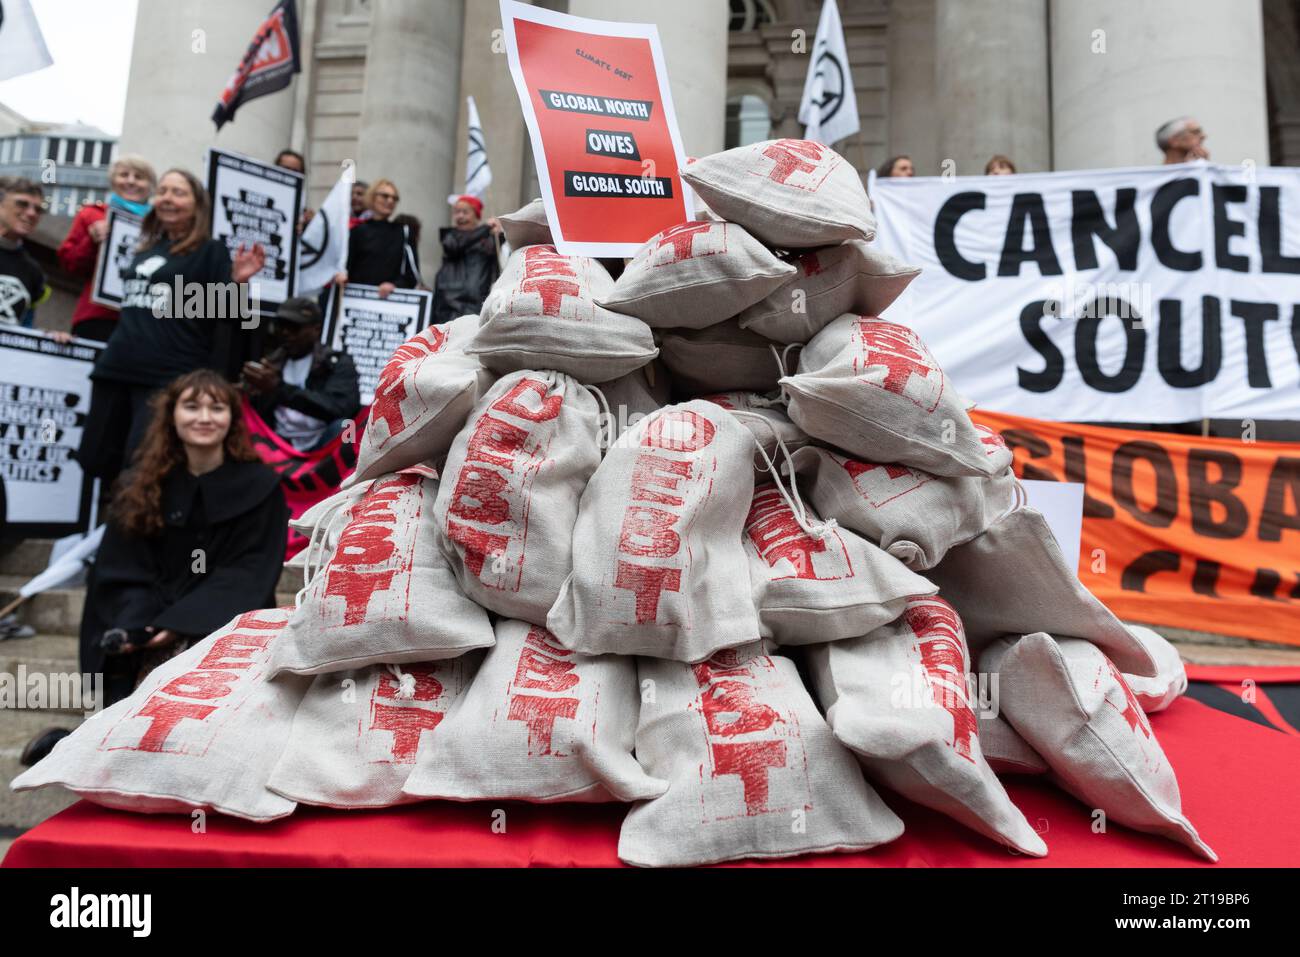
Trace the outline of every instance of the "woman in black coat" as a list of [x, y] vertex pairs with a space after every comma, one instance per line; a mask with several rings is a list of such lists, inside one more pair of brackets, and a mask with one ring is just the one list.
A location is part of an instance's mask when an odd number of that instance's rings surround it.
[[335, 281], [340, 284], [348, 282], [378, 286], [380, 298], [385, 298], [396, 288], [411, 289], [421, 285], [418, 256], [409, 226], [392, 219], [400, 198], [396, 186], [388, 179], [379, 179], [366, 190], [366, 204], [371, 213], [369, 218], [358, 223], [350, 229], [347, 271], [336, 276]]
[[104, 671], [108, 704], [128, 695], [148, 670], [247, 611], [274, 606], [275, 587], [283, 567], [289, 511], [276, 473], [257, 458], [244, 422], [237, 390], [215, 372], [200, 369], [174, 381], [154, 400], [154, 417], [133, 467], [123, 476], [90, 577], [81, 633], [81, 667], [86, 672]]

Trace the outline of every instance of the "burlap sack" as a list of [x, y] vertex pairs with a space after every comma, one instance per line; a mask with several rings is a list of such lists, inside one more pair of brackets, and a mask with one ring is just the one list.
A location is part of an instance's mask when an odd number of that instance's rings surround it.
[[1047, 773], [1049, 769], [1047, 764], [1001, 715], [978, 712], [979, 723], [978, 732], [981, 749], [990, 767], [999, 775], [1014, 774], [1037, 775]]
[[303, 600], [273, 650], [271, 671], [315, 675], [385, 663], [421, 662], [449, 658], [492, 644], [493, 636], [485, 611], [465, 596], [439, 549], [433, 511], [439, 483], [421, 470], [406, 470], [375, 482], [363, 499], [352, 506], [349, 521], [332, 556], [307, 587]]
[[466, 596], [490, 611], [536, 624], [543, 623], [571, 567], [572, 532], [582, 493], [600, 461], [598, 402], [573, 378], [562, 373], [526, 371], [504, 375], [474, 408], [465, 427], [451, 445], [433, 513], [439, 545]]
[[513, 252], [483, 305], [478, 333], [466, 351], [500, 374], [529, 369], [551, 369], [569, 374], [584, 383], [604, 381], [632, 372], [658, 355], [651, 331], [641, 320], [605, 309], [595, 302], [609, 294], [614, 284], [605, 268], [593, 258], [561, 256], [550, 244], [530, 245]]
[[381, 373], [359, 448], [356, 470], [341, 483], [344, 488], [378, 476], [441, 457], [463, 425], [469, 410], [496, 377], [465, 352], [478, 330], [478, 316], [465, 316], [444, 324], [429, 327], [399, 346]]
[[[785, 415], [784, 407], [779, 399], [766, 397], [757, 393], [733, 391], [702, 396], [702, 400], [714, 403], [729, 411], [742, 413], [737, 419], [746, 427], [768, 455], [779, 467], [783, 457], [779, 455], [778, 444], [785, 446], [786, 451], [791, 452], [809, 443], [811, 439]], [[760, 456], [756, 456], [760, 464], [765, 465]]]
[[396, 666], [382, 665], [318, 676], [302, 701], [293, 720], [292, 733], [267, 785], [271, 790], [299, 803], [346, 809], [386, 807], [418, 799], [401, 791], [415, 764], [417, 750], [443, 731], [446, 715], [469, 686], [483, 655], [477, 650], [453, 659]]
[[663, 794], [668, 783], [647, 776], [633, 756], [640, 700], [634, 658], [614, 655], [588, 656], [565, 650], [547, 630], [518, 621], [500, 620], [496, 627], [497, 639], [468, 693], [419, 752], [416, 767], [406, 784], [407, 795], [462, 800], [504, 800], [588, 802], [647, 800]]
[[51, 754], [15, 779], [10, 786], [18, 791], [56, 784], [104, 807], [151, 813], [187, 813], [199, 808], [262, 823], [287, 816], [294, 810], [294, 803], [266, 789], [266, 783], [289, 737], [295, 711], [311, 680], [291, 675], [270, 681], [269, 659], [292, 610], [281, 608], [245, 613], [195, 645], [154, 669], [131, 696], [92, 716], [55, 747]]
[[782, 261], [735, 223], [697, 221], [682, 223], [660, 232], [645, 243], [625, 268], [610, 293], [597, 300], [599, 304], [617, 312], [638, 317], [654, 328], [703, 328], [733, 316], [762, 299], [796, 273], [794, 267]]
[[[849, 530], [825, 525], [819, 538], [805, 529], [775, 484], [768, 483], [756, 488], [746, 521], [743, 542], [748, 560], [756, 605], [765, 638], [771, 638], [780, 646], [833, 641], [867, 634], [899, 617], [910, 598], [934, 595], [938, 589], [893, 558]], [[808, 521], [815, 529], [823, 523], [809, 510]]]
[[643, 866], [690, 866], [744, 858], [778, 858], [807, 853], [864, 850], [898, 838], [904, 826], [863, 779], [851, 756], [835, 739], [810, 698], [791, 660], [763, 655], [755, 643], [744, 649], [725, 651], [696, 666], [643, 658], [637, 661], [643, 698], [636, 738], [636, 755], [649, 774], [670, 782], [665, 795], [631, 809], [620, 831], [618, 855], [626, 863]]
[[661, 333], [660, 344], [663, 361], [672, 375], [674, 388], [679, 395], [692, 397], [720, 392], [739, 391], [766, 393], [774, 391], [781, 377], [781, 365], [772, 350], [773, 343], [754, 333], [741, 330], [735, 318], [698, 330], [668, 330]]
[[552, 245], [553, 241], [542, 198], [536, 198], [514, 213], [501, 215], [497, 217], [507, 242], [513, 251], [531, 245]]
[[600, 383], [596, 387], [605, 398], [608, 409], [609, 421], [604, 434], [607, 445], [617, 439], [632, 425], [666, 405], [671, 404], [669, 374], [661, 359], [657, 359], [631, 373], [608, 382]]
[[972, 649], [978, 654], [988, 642], [1007, 634], [1025, 634], [1040, 631], [1062, 636], [1084, 638], [1097, 645], [1128, 674], [1155, 676], [1158, 668], [1148, 649], [1078, 580], [1075, 563], [1067, 562], [1042, 514], [1030, 507], [1011, 511], [970, 542], [954, 548], [926, 575], [960, 614]]
[[711, 209], [726, 220], [738, 223], [767, 245], [788, 249], [819, 247], [855, 239], [870, 241], [875, 237], [875, 223], [862, 182], [853, 166], [827, 146], [807, 140], [780, 139], [760, 142], [704, 157], [682, 169], [682, 175]]
[[566, 648], [589, 654], [639, 654], [697, 662], [719, 650], [755, 640], [759, 633], [741, 535], [753, 489], [752, 438], [728, 412], [708, 402], [694, 401], [666, 408], [637, 424], [609, 451], [583, 494], [573, 534], [573, 569], [548, 617], [547, 626]]
[[1050, 766], [1058, 783], [1090, 808], [1101, 809], [1110, 820], [1183, 843], [1213, 862], [1217, 857], [1183, 814], [1177, 779], [1142, 710], [1114, 664], [1091, 642], [1038, 633], [994, 643], [980, 658], [981, 671], [998, 672], [1002, 714]]
[[820, 514], [862, 534], [912, 569], [923, 570], [935, 567], [949, 550], [981, 534], [1016, 504], [1018, 497], [1017, 482], [1010, 468], [1011, 455], [995, 432], [984, 438], [990, 457], [1006, 463], [991, 477], [973, 476], [943, 477], [903, 465], [868, 462], [827, 449], [809, 446], [798, 450], [791, 456], [808, 498]]
[[872, 248], [863, 241], [850, 241], [841, 245], [804, 252], [795, 259], [796, 274], [762, 300], [746, 308], [738, 317], [740, 326], [782, 343], [807, 342], [826, 325], [844, 313], [880, 315], [921, 271]]
[[1127, 628], [1140, 643], [1148, 650], [1156, 665], [1155, 677], [1146, 677], [1124, 674], [1123, 679], [1135, 696], [1145, 713], [1152, 714], [1165, 709], [1187, 691], [1188, 679], [1183, 661], [1177, 649], [1163, 636], [1151, 629], [1140, 625], [1128, 624]]
[[863, 637], [809, 647], [806, 659], [813, 686], [835, 736], [857, 754], [872, 781], [882, 782], [915, 802], [943, 813], [970, 828], [1029, 856], [1045, 856], [1046, 846], [1008, 796], [984, 757], [979, 738], [973, 689], [970, 679], [970, 658], [957, 613], [939, 597], [913, 600], [898, 620]]
[[[367, 493], [374, 480], [370, 479], [343, 488], [307, 509], [301, 516], [289, 519], [289, 528], [308, 540], [308, 544], [284, 563], [288, 566], [305, 569], [304, 585], [313, 572], [305, 566], [323, 564], [334, 551], [346, 522], [350, 507]], [[437, 474], [430, 468], [429, 474]]]
[[903, 464], [944, 476], [993, 475], [997, 470], [966, 410], [966, 404], [913, 330], [866, 315], [845, 314], [823, 328], [800, 353], [797, 373], [779, 380], [789, 400], [789, 416], [810, 435], [867, 460]]

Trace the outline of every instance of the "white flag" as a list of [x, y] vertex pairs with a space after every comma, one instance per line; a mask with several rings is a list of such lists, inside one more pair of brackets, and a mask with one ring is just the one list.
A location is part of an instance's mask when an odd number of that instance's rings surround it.
[[29, 0], [0, 0], [0, 80], [5, 80], [42, 69], [51, 65], [53, 61], [47, 47]]
[[824, 0], [803, 92], [798, 118], [806, 127], [805, 138], [830, 145], [857, 133], [860, 128], [856, 96], [849, 67], [849, 59], [842, 26], [835, 0]]
[[295, 295], [314, 295], [331, 281], [336, 274], [347, 269], [349, 226], [352, 186], [355, 178], [350, 165], [332, 189], [323, 204], [304, 229], [300, 237]]
[[492, 181], [492, 175], [488, 159], [478, 111], [473, 97], [467, 98], [468, 110], [468, 149], [465, 194], [482, 199]]

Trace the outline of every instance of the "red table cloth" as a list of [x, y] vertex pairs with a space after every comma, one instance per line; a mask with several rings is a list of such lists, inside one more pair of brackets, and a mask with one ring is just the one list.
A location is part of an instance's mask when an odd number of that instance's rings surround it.
[[[289, 818], [262, 826], [209, 813], [204, 834], [193, 834], [188, 816], [133, 814], [102, 809], [83, 800], [18, 838], [3, 862], [5, 867], [110, 867], [563, 866], [620, 866], [616, 853], [619, 826], [627, 807], [616, 805], [531, 805], [509, 802], [432, 802], [378, 811], [349, 812], [302, 808]], [[1294, 798], [1300, 791], [1300, 741], [1185, 698], [1152, 718], [1152, 725], [1178, 774], [1185, 812], [1226, 866], [1294, 866], [1300, 863], [1300, 817]], [[939, 815], [884, 791], [885, 800], [905, 819], [906, 832], [899, 840], [867, 853], [814, 855], [751, 866], [819, 866], [1212, 867], [1178, 844], [1111, 824], [1105, 833], [1092, 832], [1090, 810], [1042, 779], [1010, 778], [1007, 791], [1048, 843], [1049, 857], [1037, 861], [1013, 853]], [[493, 831], [494, 811], [504, 810], [505, 833]]]

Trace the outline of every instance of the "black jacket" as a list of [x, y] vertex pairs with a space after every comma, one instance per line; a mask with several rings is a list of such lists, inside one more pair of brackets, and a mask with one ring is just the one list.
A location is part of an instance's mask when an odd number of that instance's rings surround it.
[[420, 283], [418, 252], [410, 241], [408, 227], [390, 220], [367, 220], [359, 223], [350, 230], [347, 270], [349, 282], [377, 286], [389, 281], [399, 288], [414, 288]]
[[[331, 349], [322, 343], [315, 343], [313, 362], [304, 386], [300, 387], [283, 382], [272, 393], [255, 396], [252, 401], [254, 408], [267, 424], [273, 427], [275, 410], [282, 405], [327, 422], [353, 418], [360, 410], [359, 378], [353, 360], [346, 353]], [[281, 369], [287, 357], [283, 349], [278, 349], [262, 360]]]
[[[277, 473], [260, 462], [227, 462], [217, 469], [197, 478], [182, 466], [164, 478], [161, 501], [165, 526], [161, 534], [148, 538], [127, 533], [110, 520], [90, 574], [81, 629], [81, 664], [83, 671], [123, 670], [133, 674], [130, 661], [107, 660], [99, 648], [99, 639], [107, 628], [140, 629], [151, 626], [193, 636], [206, 636], [243, 612], [274, 606], [276, 585], [283, 567], [289, 512]], [[121, 657], [138, 660], [138, 653]]]
[[491, 287], [499, 275], [496, 240], [488, 226], [482, 225], [472, 230], [444, 228], [440, 231], [443, 254], [443, 261], [436, 278], [433, 323], [441, 324], [466, 315], [479, 313]]

